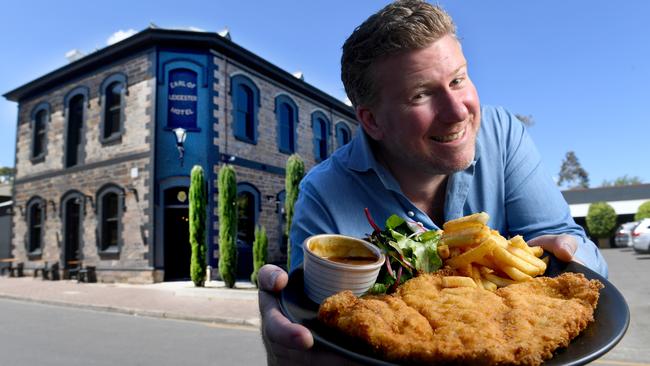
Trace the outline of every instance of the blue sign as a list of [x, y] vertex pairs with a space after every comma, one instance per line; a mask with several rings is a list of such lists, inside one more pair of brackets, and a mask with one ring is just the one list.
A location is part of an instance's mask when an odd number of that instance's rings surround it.
[[183, 69], [170, 70], [168, 81], [168, 115], [167, 126], [171, 128], [181, 127], [187, 129], [197, 127], [197, 74], [191, 70]]

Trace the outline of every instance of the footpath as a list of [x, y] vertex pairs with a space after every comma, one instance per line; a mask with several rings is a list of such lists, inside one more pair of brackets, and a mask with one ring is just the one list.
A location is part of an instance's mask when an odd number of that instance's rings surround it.
[[226, 288], [223, 282], [209, 281], [204, 288], [196, 288], [191, 281], [167, 282], [154, 284], [80, 283], [74, 280], [49, 281], [31, 277], [12, 278], [2, 276], [0, 280], [0, 298], [62, 306], [67, 306], [102, 311], [107, 311], [135, 315], [256, 327], [260, 326], [257, 289], [248, 282], [237, 282], [234, 289]]

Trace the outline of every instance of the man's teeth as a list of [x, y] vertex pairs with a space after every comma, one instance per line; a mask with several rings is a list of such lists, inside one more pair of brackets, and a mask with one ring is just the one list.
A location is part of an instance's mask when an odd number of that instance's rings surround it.
[[432, 139], [438, 142], [448, 142], [456, 140], [462, 137], [465, 131], [464, 129], [456, 133], [444, 136], [433, 136]]

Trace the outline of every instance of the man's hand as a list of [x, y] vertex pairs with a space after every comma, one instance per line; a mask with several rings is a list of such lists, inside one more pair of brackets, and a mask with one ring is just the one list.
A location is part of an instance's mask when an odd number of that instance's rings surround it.
[[574, 255], [578, 247], [578, 242], [574, 236], [566, 234], [562, 234], [558, 235], [543, 235], [527, 241], [530, 246], [540, 246], [545, 250], [553, 253], [556, 258], [562, 261], [567, 262], [574, 260]]
[[[262, 335], [264, 343], [267, 349], [267, 355], [269, 364], [274, 364], [278, 363], [287, 364], [287, 360], [292, 358], [293, 350], [307, 350], [313, 346], [313, 338], [309, 330], [301, 325], [290, 322], [281, 312], [278, 301], [279, 292], [288, 284], [288, 274], [278, 267], [273, 265], [265, 265], [260, 269], [258, 277], [259, 289], [259, 305], [262, 318]], [[294, 361], [299, 363], [299, 359]]]

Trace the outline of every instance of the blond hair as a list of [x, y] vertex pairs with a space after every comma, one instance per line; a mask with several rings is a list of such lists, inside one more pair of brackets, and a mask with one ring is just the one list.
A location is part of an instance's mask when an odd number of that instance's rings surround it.
[[390, 4], [371, 16], [358, 27], [354, 31], [343, 45], [343, 52], [341, 60], [341, 77], [347, 94], [353, 105], [373, 105], [377, 98], [377, 87], [374, 82], [372, 67], [373, 63], [383, 57], [395, 54], [403, 51], [424, 48], [446, 35], [456, 35], [455, 26], [450, 16], [441, 8], [419, 0], [400, 0]]

